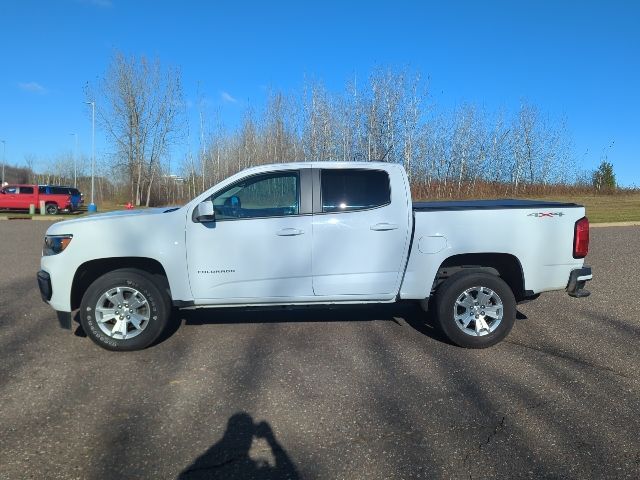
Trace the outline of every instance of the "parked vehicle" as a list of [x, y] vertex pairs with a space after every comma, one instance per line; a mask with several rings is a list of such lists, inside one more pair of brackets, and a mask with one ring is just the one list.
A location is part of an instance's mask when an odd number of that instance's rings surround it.
[[47, 214], [54, 215], [62, 211], [71, 211], [74, 209], [71, 196], [67, 193], [42, 193], [38, 185], [7, 185], [0, 190], [0, 209], [11, 210], [28, 210], [32, 204], [37, 209], [40, 205], [40, 201], [44, 201]]
[[412, 203], [408, 179], [401, 165], [384, 163], [318, 162], [259, 166], [239, 173], [214, 186], [181, 208], [162, 208], [114, 212], [52, 224], [47, 232], [38, 280], [43, 299], [54, 308], [63, 327], [71, 328], [71, 312], [79, 308], [81, 325], [94, 343], [111, 350], [136, 350], [152, 344], [168, 326], [172, 307], [193, 309], [220, 306], [232, 306], [385, 303], [410, 300], [434, 309], [443, 332], [452, 342], [463, 347], [480, 348], [496, 344], [508, 334], [514, 324], [517, 302], [536, 298], [541, 292], [564, 289], [573, 297], [586, 297], [585, 283], [592, 278], [591, 268], [583, 264], [589, 244], [589, 225], [583, 207], [572, 203], [512, 200]]
[[39, 189], [40, 193], [47, 194], [67, 194], [71, 196], [71, 202], [74, 210], [77, 210], [84, 202], [84, 196], [78, 189], [74, 187], [54, 185], [39, 185]]

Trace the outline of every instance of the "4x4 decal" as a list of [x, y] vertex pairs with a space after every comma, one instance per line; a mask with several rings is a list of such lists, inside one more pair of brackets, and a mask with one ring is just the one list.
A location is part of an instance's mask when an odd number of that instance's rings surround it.
[[537, 213], [531, 213], [526, 216], [532, 216], [537, 218], [546, 217], [551, 217], [551, 218], [555, 216], [560, 217], [561, 217], [565, 214], [562, 212], [541, 212]]

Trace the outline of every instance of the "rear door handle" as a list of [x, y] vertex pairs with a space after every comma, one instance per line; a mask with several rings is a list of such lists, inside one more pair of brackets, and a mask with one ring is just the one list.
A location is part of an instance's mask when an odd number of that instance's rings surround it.
[[300, 235], [304, 233], [304, 231], [299, 229], [293, 228], [286, 228], [278, 231], [277, 234], [279, 236], [293, 236]]
[[383, 231], [394, 230], [399, 228], [399, 225], [390, 223], [382, 222], [384, 223], [381, 223], [375, 224], [370, 227], [371, 230], [378, 231]]

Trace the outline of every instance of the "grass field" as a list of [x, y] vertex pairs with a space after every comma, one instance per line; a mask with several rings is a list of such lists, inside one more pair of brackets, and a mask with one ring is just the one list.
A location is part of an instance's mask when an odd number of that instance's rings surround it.
[[603, 195], [551, 196], [544, 200], [556, 200], [577, 203], [586, 206], [586, 213], [591, 223], [617, 222], [634, 221], [640, 221], [640, 193], [635, 193], [631, 194]]
[[[78, 211], [71, 213], [60, 213], [52, 217], [52, 216], [41, 215], [37, 212], [33, 217], [39, 217], [43, 219], [48, 218], [52, 218], [56, 220], [68, 220], [87, 215], [86, 208], [86, 204]], [[7, 217], [11, 219], [28, 219], [33, 216], [23, 211], [0, 211], [0, 217]], [[124, 210], [126, 206], [110, 202], [106, 202], [103, 204], [98, 205], [98, 213], [102, 213], [117, 210]], [[138, 208], [147, 208], [145, 207], [135, 207]]]
[[[591, 223], [617, 222], [634, 221], [640, 221], [640, 193], [633, 193], [629, 194], [603, 195], [552, 195], [544, 198], [536, 197], [536, 199], [553, 200], [571, 202], [581, 204], [585, 206], [587, 215]], [[106, 203], [98, 206], [99, 212], [104, 212], [124, 209], [124, 206], [111, 203]], [[0, 212], [0, 217], [19, 218], [29, 218], [30, 215], [23, 213]], [[79, 215], [85, 215], [86, 212], [72, 214], [64, 214], [54, 217], [57, 219], [70, 219], [75, 218]]]

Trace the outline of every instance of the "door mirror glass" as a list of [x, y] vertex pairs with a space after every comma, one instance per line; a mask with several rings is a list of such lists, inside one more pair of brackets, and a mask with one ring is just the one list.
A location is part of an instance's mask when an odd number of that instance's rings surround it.
[[234, 196], [229, 197], [225, 200], [224, 205], [225, 206], [233, 208], [240, 208], [241, 206], [241, 202], [240, 198], [236, 195], [232, 195]]
[[193, 216], [194, 221], [201, 223], [210, 222], [215, 221], [215, 214], [213, 204], [210, 200], [206, 200], [196, 206]]

